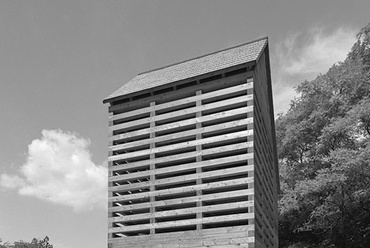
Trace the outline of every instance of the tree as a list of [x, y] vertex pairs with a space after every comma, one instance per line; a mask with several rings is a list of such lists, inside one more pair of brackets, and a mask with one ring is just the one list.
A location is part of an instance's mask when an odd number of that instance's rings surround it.
[[53, 244], [52, 246], [49, 242], [49, 238], [47, 235], [43, 240], [39, 240], [38, 244], [38, 248], [53, 248]]
[[35, 238], [32, 239], [31, 243], [25, 242], [21, 240], [19, 241], [17, 241], [12, 244], [8, 242], [7, 242], [1, 245], [2, 241], [0, 238], [0, 248], [53, 248], [53, 244], [52, 246], [49, 242], [49, 237], [47, 236], [43, 239], [41, 239], [39, 240]]
[[276, 125], [282, 194], [279, 205], [280, 213], [279, 222], [280, 241], [281, 247], [370, 247], [370, 68], [370, 23], [357, 34], [357, 41], [349, 53], [345, 61], [332, 66], [326, 74], [317, 76], [315, 80], [302, 82], [296, 89], [300, 96], [293, 101], [289, 111], [284, 115], [278, 117]]

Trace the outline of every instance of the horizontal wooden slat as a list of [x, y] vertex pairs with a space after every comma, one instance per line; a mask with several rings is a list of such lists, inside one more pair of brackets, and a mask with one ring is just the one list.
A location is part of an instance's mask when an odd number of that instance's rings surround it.
[[[210, 98], [224, 95], [249, 89], [253, 88], [253, 83], [247, 83], [243, 84], [207, 93], [190, 97], [185, 98], [161, 104], [156, 105], [151, 107], [147, 107], [127, 112], [115, 115], [110, 116], [109, 119], [111, 121], [118, 120], [124, 118], [130, 117], [147, 113], [173, 107], [186, 104], [200, 100], [206, 99]], [[243, 80], [244, 76], [238, 76], [232, 81], [238, 81]]]
[[[249, 106], [247, 107], [243, 107], [234, 109], [213, 114], [196, 118], [189, 119], [177, 122], [167, 124], [154, 127], [155, 128], [147, 128], [116, 135], [109, 137], [109, 141], [111, 141], [130, 138], [151, 133], [152, 132], [158, 132], [172, 129], [182, 127], [188, 126], [193, 124], [205, 122], [207, 121], [230, 117], [232, 116], [239, 115], [243, 113], [253, 112], [253, 106]], [[253, 118], [249, 118], [253, 122]]]
[[112, 243], [116, 243], [123, 242], [128, 245], [140, 243], [145, 244], [149, 243], [153, 245], [153, 241], [154, 242], [160, 241], [163, 245], [164, 241], [168, 241], [168, 243], [174, 240], [179, 241], [183, 241], [186, 243], [193, 239], [209, 239], [228, 236], [233, 237], [245, 237], [248, 231], [254, 231], [254, 225], [244, 225], [240, 226], [222, 227], [218, 228], [206, 229], [194, 231], [190, 231], [167, 233], [159, 233], [154, 235], [136, 236], [132, 236], [120, 238], [112, 238], [107, 240]]
[[188, 197], [180, 198], [165, 200], [158, 200], [154, 202], [143, 203], [127, 205], [112, 207], [110, 207], [108, 211], [111, 212], [123, 211], [127, 211], [135, 209], [139, 209], [152, 207], [169, 206], [179, 204], [183, 204], [202, 201], [215, 200], [226, 199], [235, 197], [246, 196], [254, 194], [254, 188], [250, 189], [245, 189], [233, 191], [203, 195]]
[[254, 213], [244, 213], [242, 214], [238, 214], [222, 216], [211, 217], [207, 217], [200, 219], [193, 219], [187, 220], [173, 221], [157, 223], [145, 224], [132, 226], [118, 227], [109, 228], [109, 232], [111, 233], [118, 232], [123, 232], [143, 230], [151, 229], [155, 228], [159, 228], [176, 227], [180, 226], [200, 224], [215, 223], [229, 221], [243, 220], [252, 219], [254, 218]]
[[214, 131], [222, 130], [243, 126], [249, 124], [251, 124], [252, 119], [250, 118], [248, 119], [242, 119], [223, 123], [205, 127], [176, 133], [171, 134], [153, 138], [150, 138], [133, 142], [131, 142], [123, 144], [111, 146], [107, 149], [110, 151], [113, 151], [125, 149], [153, 143], [176, 139], [194, 135], [202, 133], [203, 134]]
[[[231, 232], [227, 234], [220, 234], [216, 236], [205, 236], [201, 234], [195, 235], [190, 233], [196, 231], [186, 231], [182, 233], [182, 236], [176, 236], [174, 237], [161, 235], [162, 240], [153, 240], [149, 241], [145, 239], [140, 244], [140, 248], [171, 248], [175, 247], [180, 248], [243, 248], [251, 248], [254, 243], [254, 236], [247, 237], [247, 232]], [[118, 246], [113, 246], [113, 248], [131, 248], [138, 244], [133, 237], [126, 237], [120, 238], [111, 239], [113, 244]], [[209, 229], [215, 231], [218, 229]], [[151, 237], [157, 237], [155, 236], [148, 236]], [[167, 235], [171, 235], [168, 232]], [[171, 233], [173, 235], [177, 233]]]
[[[140, 242], [140, 248], [174, 248], [172, 247], [181, 248], [250, 248], [254, 245], [255, 237], [245, 237], [245, 232], [243, 237], [241, 232], [240, 235], [244, 238], [230, 238], [226, 237], [214, 238], [215, 239], [210, 238], [206, 239], [205, 237], [201, 238], [201, 237], [196, 238], [192, 237], [182, 237], [177, 240], [170, 239], [166, 239], [161, 241], [153, 242]], [[122, 241], [120, 242], [113, 242], [113, 248], [131, 248], [138, 244], [137, 243], [127, 242]], [[116, 237], [116, 240], [123, 240], [121, 239]], [[264, 246], [253, 246], [259, 248]], [[127, 241], [127, 237], [123, 238]], [[133, 237], [128, 237], [130, 239]], [[185, 232], [186, 234], [189, 232]], [[224, 243], [228, 242], [228, 244]]]
[[176, 188], [168, 189], [158, 190], [151, 192], [146, 192], [142, 193], [119, 196], [108, 197], [108, 202], [116, 201], [129, 200], [147, 198], [147, 197], [156, 196], [175, 194], [190, 192], [198, 190], [212, 189], [231, 186], [245, 184], [254, 182], [254, 178], [253, 177], [249, 177], [247, 178], [243, 178], [239, 179], [229, 180], [218, 182], [202, 184], [192, 186], [188, 186]]
[[158, 158], [139, 161], [125, 164], [109, 166], [109, 171], [126, 170], [133, 169], [142, 166], [148, 165], [152, 163], [153, 164], [166, 162], [171, 161], [176, 161], [180, 160], [194, 157], [198, 155], [201, 156], [209, 155], [214, 154], [221, 153], [243, 149], [245, 149], [253, 146], [253, 141], [249, 141], [251, 142], [246, 142], [225, 146], [207, 149], [201, 150], [202, 151], [197, 151], [185, 153], [162, 157]]
[[108, 223], [117, 222], [122, 222], [129, 221], [146, 219], [164, 217], [184, 215], [188, 214], [201, 213], [205, 213], [215, 211], [228, 210], [232, 209], [245, 208], [250, 207], [254, 205], [254, 201], [241, 201], [243, 202], [238, 202], [222, 204], [206, 206], [189, 208], [173, 210], [163, 211], [158, 211], [154, 213], [147, 213], [143, 214], [129, 215], [118, 217], [113, 217], [108, 219]]
[[174, 166], [158, 169], [134, 173], [121, 175], [119, 176], [110, 176], [108, 180], [111, 182], [118, 181], [127, 180], [144, 177], [148, 177], [151, 175], [155, 175], [166, 174], [166, 173], [179, 171], [198, 168], [202, 167], [202, 168], [220, 164], [231, 163], [245, 160], [252, 159], [253, 157], [253, 153], [247, 153], [249, 154], [244, 154], [233, 156], [215, 159], [203, 161], [184, 164], [176, 166]]
[[168, 113], [159, 115], [157, 115], [153, 117], [144, 118], [139, 120], [131, 121], [124, 123], [111, 126], [109, 128], [110, 131], [115, 131], [117, 130], [140, 125], [144, 123], [148, 123], [150, 122], [164, 120], [184, 115], [186, 115], [207, 110], [213, 109], [233, 104], [245, 102], [253, 100], [253, 95], [244, 95], [246, 96], [241, 96], [217, 102], [189, 108]]
[[[201, 248], [206, 248], [204, 247], [211, 248], [247, 248], [251, 247], [251, 245], [254, 239], [253, 237], [252, 237], [244, 239], [246, 240], [243, 241], [247, 243], [240, 244], [235, 241], [231, 241], [229, 242], [234, 244], [226, 244], [210, 246], [201, 246]], [[195, 246], [192, 247], [186, 246], [185, 246], [181, 246], [181, 248], [199, 248]], [[160, 247], [151, 247], [154, 248], [162, 248]]]
[[[215, 248], [249, 248], [248, 243], [253, 243], [254, 241], [254, 237], [233, 238], [232, 238], [225, 237], [223, 238], [212, 240], [205, 240], [201, 242], [204, 247]], [[195, 246], [184, 246], [180, 248], [188, 248], [193, 247]], [[241, 245], [243, 244], [246, 244], [246, 246]]]
[[122, 160], [123, 159], [132, 158], [141, 156], [155, 153], [159, 153], [167, 151], [180, 149], [201, 145], [213, 143], [227, 140], [240, 138], [249, 136], [253, 135], [253, 130], [246, 130], [242, 131], [232, 133], [202, 139], [179, 143], [171, 145], [144, 150], [128, 153], [117, 155], [110, 156], [108, 157], [108, 161]]
[[234, 168], [225, 169], [199, 173], [182, 176], [173, 177], [164, 179], [157, 180], [156, 179], [154, 183], [149, 181], [145, 182], [135, 183], [117, 186], [109, 187], [109, 192], [118, 191], [128, 191], [141, 188], [148, 187], [151, 185], [170, 185], [183, 182], [191, 181], [197, 179], [210, 178], [217, 177], [225, 175], [232, 175], [250, 171], [254, 169], [254, 165], [249, 165], [247, 166], [242, 166]]

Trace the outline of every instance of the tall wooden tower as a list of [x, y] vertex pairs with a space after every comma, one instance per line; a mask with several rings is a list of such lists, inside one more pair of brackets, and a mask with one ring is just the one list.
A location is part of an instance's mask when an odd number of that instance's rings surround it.
[[248, 43], [140, 74], [105, 99], [103, 103], [109, 103], [109, 217], [108, 246], [112, 248], [173, 248], [178, 247], [197, 248], [266, 247], [273, 248], [278, 247], [278, 218], [277, 205], [279, 184], [268, 46], [267, 37]]

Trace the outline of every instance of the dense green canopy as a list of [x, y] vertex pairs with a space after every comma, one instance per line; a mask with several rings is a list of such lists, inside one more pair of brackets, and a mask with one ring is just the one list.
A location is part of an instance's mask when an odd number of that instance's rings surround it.
[[349, 247], [366, 248], [370, 247], [370, 23], [357, 34], [357, 40], [344, 62], [333, 65], [326, 74], [317, 76], [315, 80], [302, 82], [296, 89], [299, 95], [292, 103], [288, 113], [279, 115], [276, 126], [280, 171], [281, 189], [279, 227], [280, 247]]

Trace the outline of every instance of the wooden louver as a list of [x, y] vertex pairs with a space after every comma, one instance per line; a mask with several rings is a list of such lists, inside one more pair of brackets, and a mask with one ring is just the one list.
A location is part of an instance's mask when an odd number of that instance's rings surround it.
[[134, 100], [112, 107], [113, 113], [110, 118], [110, 168], [109, 186], [110, 198], [109, 218], [111, 239], [119, 237], [144, 235], [192, 230], [197, 230], [246, 225], [253, 219], [253, 198], [253, 194], [253, 75], [245, 69], [243, 73], [226, 77], [223, 73], [215, 80], [197, 80], [185, 88], [180, 84], [172, 86], [168, 92], [183, 91], [167, 100], [165, 95], [158, 97], [149, 95], [145, 105], [143, 99], [137, 100], [137, 107]]
[[140, 74], [109, 96], [104, 102], [109, 102], [109, 189], [108, 248], [170, 248], [174, 247], [193, 248], [278, 248], [277, 204], [279, 183], [271, 84], [267, 37], [242, 45]]

